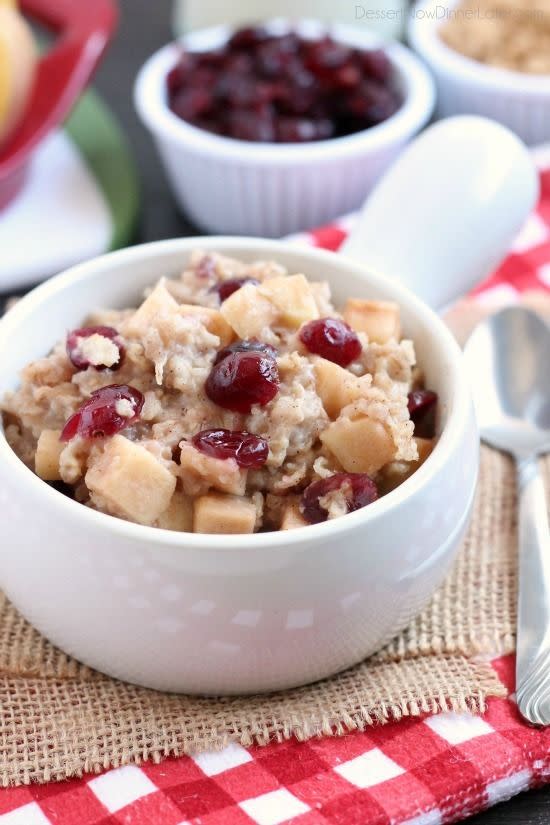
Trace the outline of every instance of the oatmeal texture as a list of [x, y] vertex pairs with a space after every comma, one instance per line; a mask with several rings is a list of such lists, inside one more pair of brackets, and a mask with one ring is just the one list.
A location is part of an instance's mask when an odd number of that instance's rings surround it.
[[464, 0], [456, 7], [452, 9], [449, 18], [440, 28], [440, 38], [451, 48], [467, 57], [487, 65], [534, 75], [550, 75], [550, 0]]
[[[78, 353], [87, 367], [78, 369], [68, 355], [66, 340], [60, 341], [49, 354], [24, 368], [19, 388], [1, 401], [6, 438], [17, 455], [46, 482], [59, 486], [83, 505], [140, 524], [174, 530], [213, 533], [249, 533], [260, 530], [294, 529], [307, 524], [301, 497], [307, 486], [337, 474], [368, 474], [383, 495], [410, 475], [429, 454], [434, 439], [417, 439], [408, 408], [408, 393], [423, 385], [412, 342], [401, 338], [398, 306], [384, 302], [352, 300], [340, 312], [332, 305], [329, 287], [271, 262], [244, 263], [216, 254], [195, 251], [179, 278], [161, 278], [136, 309], [94, 309], [87, 319], [74, 319], [80, 330], [102, 325], [116, 331], [121, 354], [111, 339], [95, 333], [77, 339]], [[359, 357], [345, 366], [335, 363], [327, 336], [327, 357], [309, 352], [299, 336], [304, 324], [334, 318], [356, 337]], [[243, 413], [211, 401], [207, 383], [215, 364], [221, 380], [246, 389], [246, 381], [264, 381], [269, 392]], [[342, 517], [352, 509], [350, 482], [320, 497], [318, 504], [327, 519]], [[254, 434], [255, 451], [244, 457], [238, 450], [242, 434]], [[215, 432], [215, 439], [203, 439], [197, 448], [192, 438], [206, 430]], [[219, 285], [241, 279], [233, 291]], [[226, 443], [226, 453], [216, 454], [217, 443]]]

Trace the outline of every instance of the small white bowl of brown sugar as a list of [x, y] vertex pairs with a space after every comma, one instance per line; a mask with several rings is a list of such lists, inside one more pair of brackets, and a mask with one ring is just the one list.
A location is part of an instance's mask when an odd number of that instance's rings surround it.
[[527, 144], [532, 145], [550, 140], [550, 0], [461, 0], [444, 4], [439, 0], [421, 0], [411, 13], [408, 35], [411, 45], [430, 67], [436, 80], [438, 95], [438, 114], [443, 117], [461, 113], [478, 114], [493, 118], [515, 131]]

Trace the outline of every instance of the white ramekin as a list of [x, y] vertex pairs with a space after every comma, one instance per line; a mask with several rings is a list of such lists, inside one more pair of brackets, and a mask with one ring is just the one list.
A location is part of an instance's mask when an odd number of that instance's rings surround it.
[[[443, 4], [438, 0], [422, 0], [411, 13], [408, 31], [409, 41], [412, 47], [426, 63], [434, 75], [437, 89], [437, 115], [443, 117], [458, 114], [479, 114], [493, 119], [510, 128], [530, 146], [550, 140], [550, 76], [535, 76], [483, 64], [459, 54], [446, 45], [439, 36], [438, 31], [447, 18], [447, 14], [456, 4], [456, 0]], [[480, 24], [492, 25], [489, 19]]]
[[[177, 60], [180, 46], [177, 42], [160, 50], [147, 61], [137, 77], [134, 96], [138, 113], [154, 138], [177, 202], [196, 225], [205, 231], [276, 237], [322, 224], [361, 205], [372, 186], [405, 145], [428, 121], [434, 106], [433, 81], [421, 63], [408, 49], [396, 43], [386, 47], [394, 66], [404, 102], [397, 113], [380, 125], [347, 137], [304, 144], [260, 144], [221, 137], [196, 128], [175, 116], [166, 104], [165, 77]], [[180, 41], [189, 49], [200, 50], [220, 46], [231, 33], [226, 26], [191, 33]], [[381, 44], [375, 34], [338, 24], [329, 30], [337, 40], [357, 46], [369, 48]], [[293, 26], [308, 36], [324, 30], [320, 25], [305, 21]], [[278, 32], [289, 28], [286, 23], [272, 25]]]
[[82, 321], [92, 308], [136, 305], [143, 290], [161, 276], [179, 273], [194, 247], [215, 250], [246, 260], [274, 258], [290, 269], [330, 283], [338, 305], [349, 296], [394, 300], [400, 305], [405, 333], [413, 338], [429, 383], [440, 395], [441, 437], [427, 462], [397, 489], [365, 508], [333, 521], [284, 532], [227, 536], [178, 533], [133, 524], [84, 507], [44, 483], [17, 458], [0, 431], [0, 586], [21, 612], [56, 645], [94, 668], [125, 680], [164, 690], [206, 693], [254, 692], [290, 687], [322, 678], [357, 662], [389, 640], [421, 609], [449, 569], [468, 524], [477, 474], [479, 445], [468, 384], [459, 348], [441, 320], [403, 286], [340, 256], [287, 242], [217, 237], [181, 239], [130, 248], [77, 266], [34, 290], [0, 320], [0, 395], [17, 385], [22, 366], [46, 353], [65, 332]]

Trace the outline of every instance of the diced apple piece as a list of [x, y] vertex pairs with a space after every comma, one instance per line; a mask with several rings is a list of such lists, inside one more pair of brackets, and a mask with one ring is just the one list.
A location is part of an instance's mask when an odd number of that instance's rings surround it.
[[112, 513], [146, 525], [152, 525], [167, 510], [176, 486], [176, 478], [165, 465], [160, 462], [144, 447], [133, 442], [121, 435], [115, 435], [106, 445], [102, 455], [88, 470], [85, 481], [92, 494], [97, 494]]
[[245, 284], [222, 303], [220, 310], [222, 316], [240, 338], [245, 339], [259, 336], [266, 327], [270, 327], [277, 319], [278, 311], [274, 304], [260, 293], [257, 287], [251, 284]]
[[44, 430], [40, 435], [37, 444], [35, 455], [35, 473], [42, 479], [46, 481], [54, 481], [61, 480], [60, 469], [60, 455], [66, 445], [60, 441], [61, 430]]
[[193, 526], [193, 502], [191, 498], [180, 491], [175, 491], [171, 499], [168, 508], [162, 513], [157, 522], [157, 527], [169, 530], [183, 532], [192, 532]]
[[398, 305], [392, 302], [355, 299], [348, 299], [343, 314], [344, 320], [357, 332], [362, 332], [366, 333], [370, 341], [382, 344], [391, 339], [400, 340], [400, 314]]
[[178, 308], [178, 313], [183, 316], [194, 316], [199, 318], [209, 331], [211, 333], [219, 337], [221, 347], [227, 346], [234, 338], [234, 333], [232, 328], [223, 316], [220, 311], [212, 308], [195, 305], [182, 304]]
[[283, 324], [293, 329], [298, 329], [302, 324], [319, 318], [319, 312], [312, 289], [304, 275], [298, 274], [291, 276], [280, 276], [266, 280], [258, 288], [258, 292], [269, 299], [278, 311], [278, 320]]
[[207, 455], [201, 452], [188, 442], [184, 441], [180, 443], [180, 462], [179, 473], [182, 479], [184, 491], [191, 495], [199, 495], [205, 492], [210, 488], [239, 496], [244, 494], [246, 485], [247, 471], [241, 468], [233, 458], [221, 459]]
[[158, 319], [172, 314], [177, 313], [179, 305], [166, 288], [163, 278], [160, 280], [151, 293], [133, 315], [121, 324], [121, 331], [123, 335], [139, 337], [145, 335], [149, 327], [154, 326]]
[[347, 472], [374, 474], [394, 458], [396, 449], [393, 439], [382, 423], [365, 415], [361, 415], [354, 419], [342, 416], [330, 425], [320, 436], [322, 442], [337, 459]]
[[253, 533], [255, 528], [257, 511], [255, 505], [247, 498], [210, 493], [196, 499], [194, 503], [193, 528], [195, 533], [228, 534], [240, 534]]
[[359, 378], [337, 364], [320, 357], [315, 363], [316, 387], [317, 393], [320, 397], [327, 415], [332, 419], [337, 418], [343, 408], [362, 397], [365, 389], [371, 385], [371, 375]]
[[280, 530], [287, 530], [307, 526], [308, 522], [304, 518], [299, 507], [299, 499], [295, 499], [288, 502], [283, 511], [280, 527]]

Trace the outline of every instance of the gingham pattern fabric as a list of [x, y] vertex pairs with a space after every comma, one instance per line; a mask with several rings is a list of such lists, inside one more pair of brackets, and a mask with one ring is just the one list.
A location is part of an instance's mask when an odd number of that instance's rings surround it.
[[[456, 821], [524, 790], [546, 783], [550, 776], [550, 730], [537, 730], [521, 722], [513, 698], [492, 700], [484, 717], [447, 714], [419, 719], [411, 719], [340, 737], [246, 748], [234, 744], [221, 752], [167, 760], [158, 765], [127, 766], [98, 775], [51, 785], [36, 785], [0, 791], [0, 825], [205, 825], [278, 825], [283, 822], [304, 825], [431, 825]], [[513, 656], [493, 662], [502, 679], [512, 688]]]
[[[0, 825], [278, 825], [285, 822], [300, 825], [437, 825], [457, 821], [529, 788], [550, 782], [550, 730], [535, 729], [520, 719], [513, 697], [513, 656], [495, 659], [492, 664], [511, 693], [507, 699], [491, 699], [484, 718], [447, 713], [421, 719], [408, 719], [344, 736], [245, 748], [234, 744], [220, 752], [166, 760], [157, 765], [129, 766], [62, 783], [0, 790]], [[519, 236], [509, 257], [475, 293], [482, 301], [514, 302], [523, 290], [550, 289], [550, 149], [538, 150], [535, 156], [541, 172], [542, 198]], [[341, 244], [354, 217], [350, 216], [329, 226], [301, 236], [304, 242], [334, 250]]]

